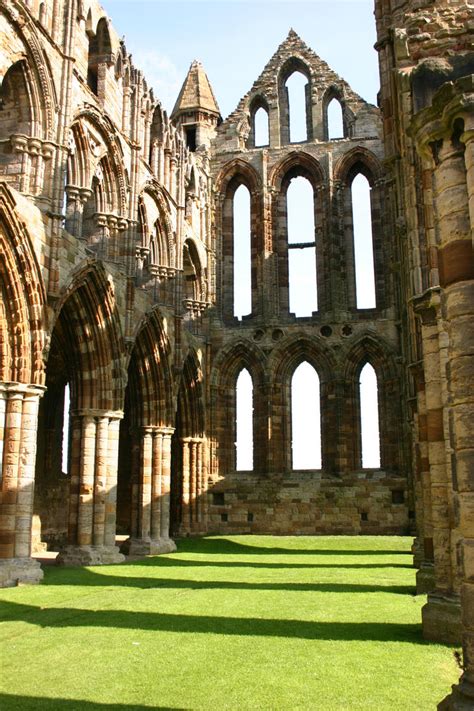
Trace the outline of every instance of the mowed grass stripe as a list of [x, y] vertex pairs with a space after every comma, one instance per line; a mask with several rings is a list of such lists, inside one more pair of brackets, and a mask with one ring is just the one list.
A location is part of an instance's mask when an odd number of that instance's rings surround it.
[[414, 571], [409, 553], [411, 539], [395, 537], [297, 537], [234, 536], [179, 540], [177, 554], [149, 558], [124, 565], [76, 569], [47, 568], [43, 585], [1, 591], [2, 646], [2, 708], [79, 709], [121, 708], [220, 709], [393, 709], [432, 710], [460, 675], [451, 648], [424, 643], [421, 633], [421, 607], [426, 598], [414, 596]]

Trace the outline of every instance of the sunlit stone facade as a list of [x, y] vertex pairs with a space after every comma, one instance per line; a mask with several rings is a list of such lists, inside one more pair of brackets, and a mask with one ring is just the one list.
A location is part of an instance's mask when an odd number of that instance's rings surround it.
[[[474, 624], [473, 275], [472, 232], [474, 201], [472, 10], [462, 1], [375, 1], [381, 83], [378, 108], [366, 103], [291, 30], [234, 112], [223, 121], [203, 66], [193, 62], [169, 117], [97, 2], [4, 0], [0, 7], [0, 455], [2, 466], [0, 509], [0, 585], [40, 581], [43, 572], [32, 554], [49, 546], [64, 564], [95, 564], [122, 561], [125, 556], [173, 551], [173, 536], [212, 533], [416, 533], [414, 552], [418, 590], [429, 594], [422, 616], [425, 637], [463, 643], [465, 672], [443, 708], [471, 708], [474, 703]], [[319, 380], [321, 465], [318, 469], [293, 469], [291, 403], [293, 374], [303, 362], [314, 368]], [[359, 174], [369, 182], [375, 307], [358, 309], [352, 183]], [[235, 292], [241, 276], [234, 267], [234, 194], [242, 184], [250, 194], [249, 314], [235, 316]], [[360, 373], [369, 363], [377, 378], [380, 467], [362, 467]], [[252, 380], [253, 469], [241, 471], [236, 456], [236, 383], [244, 369]], [[288, 241], [287, 189], [295, 178], [307, 179], [313, 196], [314, 241]], [[317, 289], [317, 309], [303, 318], [290, 311], [291, 259], [297, 249], [309, 257]], [[297, 71], [305, 77], [306, 140], [291, 143], [288, 80]], [[336, 99], [342, 112], [343, 136], [330, 139], [328, 105]], [[259, 145], [255, 116], [268, 117], [268, 143]], [[69, 431], [64, 437], [65, 386]], [[116, 534], [129, 536], [119, 551]], [[308, 393], [308, 410], [316, 405]]]

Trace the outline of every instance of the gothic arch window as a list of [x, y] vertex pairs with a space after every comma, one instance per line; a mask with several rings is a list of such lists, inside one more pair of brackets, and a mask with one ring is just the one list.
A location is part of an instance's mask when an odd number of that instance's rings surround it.
[[217, 215], [217, 226], [220, 236], [218, 247], [219, 255], [217, 266], [217, 298], [224, 321], [230, 324], [240, 319], [250, 318], [258, 313], [258, 306], [255, 258], [262, 248], [263, 235], [259, 228], [262, 208], [259, 177], [249, 163], [235, 159], [216, 180], [216, 186], [220, 193], [220, 203]]
[[297, 316], [310, 316], [318, 309], [315, 229], [314, 210], [314, 193], [312, 185], [306, 177], [298, 176], [290, 181], [286, 194], [288, 249], [289, 311]]
[[305, 142], [312, 139], [311, 90], [311, 79], [309, 69], [303, 61], [296, 57], [292, 57], [285, 63], [280, 72], [279, 85], [280, 123], [281, 144]]
[[250, 192], [244, 184], [240, 184], [234, 194], [232, 203], [233, 245], [234, 264], [233, 279], [233, 288], [234, 300], [233, 315], [239, 319], [250, 314], [252, 310], [251, 257], [251, 203]]
[[71, 395], [69, 382], [65, 384], [64, 390], [63, 411], [62, 434], [62, 470], [63, 474], [67, 474], [69, 470], [70, 442], [70, 409]]
[[359, 412], [360, 424], [361, 454], [361, 464], [363, 468], [380, 468], [381, 464], [380, 447], [379, 409], [378, 398], [378, 382], [376, 373], [372, 365], [367, 362], [362, 368], [359, 375]]
[[320, 385], [318, 374], [312, 365], [306, 361], [302, 361], [294, 371], [291, 380], [291, 437], [292, 469], [321, 469], [322, 464], [321, 441]]
[[362, 173], [358, 173], [351, 182], [351, 202], [353, 237], [354, 269], [356, 300], [356, 309], [376, 308], [375, 271], [372, 226], [371, 191], [369, 181]]
[[341, 196], [344, 219], [345, 248], [347, 277], [344, 286], [348, 307], [353, 310], [382, 309], [389, 303], [392, 286], [392, 277], [388, 268], [389, 258], [388, 251], [390, 246], [384, 238], [384, 183], [380, 180], [381, 170], [376, 158], [368, 151], [361, 149], [347, 154], [336, 167], [335, 174], [336, 180], [340, 180], [343, 187]]
[[333, 97], [327, 105], [326, 113], [327, 127], [327, 138], [330, 140], [343, 138], [345, 134], [344, 127], [343, 111], [342, 106], [338, 98]]
[[250, 148], [268, 146], [270, 142], [269, 137], [269, 110], [268, 105], [264, 98], [258, 95], [251, 103], [250, 114], [250, 131], [248, 144]]
[[114, 59], [112, 53], [112, 49], [110, 35], [106, 18], [102, 18], [98, 21], [96, 32], [90, 34], [89, 41], [88, 66], [87, 83], [92, 92], [100, 98], [104, 98], [105, 92], [105, 70], [107, 66], [112, 66]]
[[253, 414], [254, 410], [253, 399], [253, 383], [251, 375], [247, 369], [243, 367], [238, 376], [236, 382], [235, 403], [236, 401], [235, 416], [235, 467], [237, 471], [252, 471], [254, 467], [253, 464], [253, 425], [254, 419]]

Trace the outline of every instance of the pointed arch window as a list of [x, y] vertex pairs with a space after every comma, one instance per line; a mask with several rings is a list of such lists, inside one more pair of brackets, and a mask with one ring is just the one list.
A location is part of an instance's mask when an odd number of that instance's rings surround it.
[[253, 119], [254, 141], [255, 148], [269, 145], [269, 118], [268, 111], [261, 105], [256, 111]]
[[377, 374], [370, 363], [366, 363], [361, 370], [359, 378], [360, 427], [361, 437], [361, 463], [363, 468], [380, 468], [381, 464], [380, 447], [379, 420], [378, 391]]
[[356, 297], [356, 309], [376, 308], [376, 300], [374, 259], [371, 208], [371, 190], [369, 182], [362, 173], [358, 173], [353, 180], [351, 186], [354, 262]]
[[315, 228], [314, 209], [314, 193], [312, 185], [306, 177], [298, 176], [290, 181], [286, 194], [287, 218], [288, 250], [289, 306], [290, 313], [294, 313], [297, 317], [310, 316], [318, 307]]
[[307, 361], [303, 361], [294, 371], [291, 381], [291, 433], [292, 469], [321, 469], [322, 463], [321, 440], [320, 391], [320, 384], [319, 377], [315, 369]]
[[308, 121], [307, 117], [308, 113], [308, 88], [309, 86], [307, 78], [302, 72], [295, 70], [288, 78], [285, 83], [285, 87], [288, 94], [288, 110], [289, 140], [291, 143], [300, 142], [308, 141]]
[[242, 184], [235, 191], [233, 199], [233, 249], [234, 263], [233, 274], [234, 316], [241, 320], [243, 316], [250, 314], [252, 310], [251, 279], [251, 206], [250, 193], [247, 187]]
[[236, 461], [236, 471], [253, 471], [253, 418], [254, 409], [253, 400], [253, 385], [252, 378], [248, 370], [244, 367], [239, 374], [236, 383], [236, 412], [235, 425], [236, 439], [235, 443]]
[[63, 414], [62, 437], [62, 473], [67, 474], [69, 470], [69, 460], [70, 438], [70, 386], [67, 382], [64, 389]]
[[100, 75], [102, 74], [101, 65], [113, 66], [114, 60], [112, 50], [110, 35], [108, 27], [107, 19], [103, 17], [99, 20], [95, 34], [91, 33], [89, 40], [88, 68], [87, 79], [87, 83], [92, 92], [98, 96], [103, 96], [105, 87], [103, 79]]
[[344, 126], [342, 106], [339, 100], [334, 96], [329, 102], [327, 106], [327, 131], [329, 140], [344, 138]]

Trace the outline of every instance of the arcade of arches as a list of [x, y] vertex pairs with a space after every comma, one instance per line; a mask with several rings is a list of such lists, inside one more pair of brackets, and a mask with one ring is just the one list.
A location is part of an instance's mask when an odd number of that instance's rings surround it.
[[[474, 708], [474, 341], [474, 274], [472, 240], [474, 217], [474, 91], [468, 3], [461, 0], [375, 0], [381, 87], [378, 107], [366, 103], [291, 30], [231, 116], [223, 120], [203, 66], [193, 61], [171, 114], [165, 111], [96, 0], [2, 0], [0, 16], [0, 585], [39, 582], [43, 572], [33, 555], [49, 547], [63, 564], [99, 564], [176, 549], [172, 537], [211, 533], [338, 534], [413, 534], [418, 592], [429, 594], [422, 613], [424, 638], [463, 644], [464, 674], [441, 708]], [[294, 101], [301, 102], [300, 125], [294, 127]], [[360, 221], [360, 202], [366, 202], [366, 224]], [[295, 211], [305, 213], [304, 224], [294, 220]], [[304, 198], [295, 198], [296, 186], [303, 185]]]

